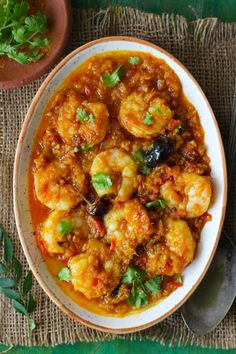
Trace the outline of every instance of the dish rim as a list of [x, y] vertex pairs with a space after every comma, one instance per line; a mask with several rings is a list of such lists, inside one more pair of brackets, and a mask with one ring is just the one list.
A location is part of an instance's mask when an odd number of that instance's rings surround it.
[[[226, 162], [222, 139], [216, 118], [210, 105], [203, 91], [197, 81], [189, 71], [178, 59], [168, 52], [160, 47], [148, 41], [133, 37], [121, 36], [110, 36], [91, 41], [79, 47], [70, 53], [61, 61], [58, 64], [46, 78], [38, 90], [32, 101], [25, 118], [22, 127], [17, 146], [15, 155], [13, 181], [13, 194], [15, 219], [18, 233], [22, 247], [28, 263], [38, 283], [51, 300], [66, 314], [73, 319], [91, 328], [105, 332], [120, 334], [131, 333], [148, 328], [162, 321], [183, 305], [199, 285], [206, 273], [210, 265], [218, 245], [224, 221], [227, 201], [227, 181]], [[221, 154], [223, 169], [223, 194], [222, 209], [220, 223], [213, 248], [209, 258], [198, 280], [182, 299], [172, 308], [167, 312], [155, 320], [153, 320], [144, 324], [130, 328], [110, 328], [99, 325], [82, 318], [66, 307], [42, 279], [35, 268], [33, 260], [28, 251], [27, 243], [24, 238], [24, 234], [21, 228], [21, 223], [18, 210], [19, 210], [17, 197], [18, 193], [18, 186], [16, 182], [17, 180], [20, 158], [22, 151], [22, 143], [24, 139], [35, 108], [40, 98], [43, 94], [45, 89], [49, 83], [68, 61], [84, 50], [89, 48], [94, 45], [100, 43], [108, 42], [110, 41], [124, 41], [133, 42], [151, 47], [161, 52], [167, 56], [183, 69], [193, 82], [205, 101], [215, 128]]]

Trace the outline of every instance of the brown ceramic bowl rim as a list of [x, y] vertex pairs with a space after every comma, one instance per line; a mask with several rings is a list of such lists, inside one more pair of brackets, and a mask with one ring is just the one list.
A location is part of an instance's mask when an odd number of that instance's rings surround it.
[[[65, 57], [54, 69], [45, 80], [42, 84], [34, 98], [29, 109], [22, 127], [18, 143], [15, 157], [13, 183], [14, 201], [14, 209], [18, 233], [26, 258], [33, 273], [39, 284], [54, 303], [62, 310], [73, 319], [76, 320], [89, 327], [106, 332], [120, 334], [130, 333], [145, 329], [160, 322], [181, 307], [184, 303], [191, 295], [200, 283], [207, 271], [213, 258], [215, 252], [219, 241], [223, 225], [225, 215], [227, 195], [227, 179], [225, 155], [221, 136], [217, 122], [211, 107], [206, 97], [199, 84], [181, 62], [168, 52], [156, 45], [147, 41], [132, 37], [120, 36], [113, 36], [109, 37], [106, 37], [92, 41], [78, 48]], [[34, 110], [45, 89], [49, 83], [57, 73], [69, 60], [82, 51], [98, 43], [103, 43], [109, 41], [118, 41], [116, 40], [134, 42], [151, 47], [161, 52], [167, 56], [180, 66], [192, 80], [203, 97], [206, 103], [216, 130], [223, 163], [224, 189], [220, 224], [213, 249], [205, 267], [198, 280], [183, 298], [170, 310], [158, 318], [143, 325], [136, 326], [131, 328], [117, 328], [117, 329], [105, 327], [95, 324], [80, 317], [63, 305], [59, 299], [41, 278], [37, 272], [35, 267], [34, 262], [29, 253], [20, 224], [17, 197], [17, 179], [22, 142], [23, 142], [29, 124], [32, 118]]]
[[[31, 69], [31, 73], [27, 75], [21, 79], [12, 80], [0, 81], [0, 89], [9, 89], [18, 88], [30, 83], [39, 78], [50, 70], [55, 63], [59, 60], [63, 53], [65, 49], [71, 31], [72, 23], [71, 4], [70, 0], [63, 0], [65, 5], [65, 29], [66, 27], [64, 38], [60, 46], [57, 47], [57, 49], [50, 53], [50, 55], [47, 61], [39, 69], [35, 71]], [[18, 64], [25, 66], [25, 72], [27, 72], [27, 64]], [[38, 64], [38, 62], [34, 64]], [[43, 61], [44, 57], [42, 60]]]

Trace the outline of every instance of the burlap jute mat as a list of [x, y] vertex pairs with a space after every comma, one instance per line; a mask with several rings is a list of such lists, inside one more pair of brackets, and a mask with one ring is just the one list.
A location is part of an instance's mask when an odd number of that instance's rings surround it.
[[[101, 37], [113, 35], [125, 35], [142, 38], [155, 43], [171, 52], [187, 66], [202, 86], [212, 106], [218, 120], [226, 147], [229, 128], [231, 107], [236, 75], [236, 24], [219, 23], [216, 18], [211, 18], [189, 22], [181, 16], [147, 14], [137, 10], [127, 8], [111, 9], [97, 13], [93, 11], [82, 11], [74, 12], [74, 26], [67, 52], [87, 42]], [[236, 306], [234, 305], [224, 321], [211, 333], [203, 337], [197, 337], [191, 334], [184, 325], [179, 312], [174, 314], [160, 324], [149, 329], [135, 334], [122, 336], [108, 335], [88, 328], [72, 320], [62, 313], [48, 298], [35, 281], [34, 294], [37, 301], [37, 307], [34, 316], [38, 326], [32, 339], [29, 338], [25, 320], [13, 310], [8, 300], [0, 299], [0, 342], [24, 345], [54, 345], [62, 343], [72, 343], [76, 341], [94, 341], [117, 338], [130, 338], [159, 340], [163, 343], [167, 342], [173, 345], [180, 345], [193, 344], [206, 347], [229, 348], [236, 348]], [[14, 239], [16, 254], [24, 264], [27, 271], [27, 265], [17, 235], [14, 219], [12, 200], [12, 178], [14, 154], [21, 126], [30, 103], [44, 78], [20, 89], [0, 91], [0, 221]], [[231, 202], [229, 215], [226, 222], [229, 231], [235, 230], [236, 222], [235, 206]]]

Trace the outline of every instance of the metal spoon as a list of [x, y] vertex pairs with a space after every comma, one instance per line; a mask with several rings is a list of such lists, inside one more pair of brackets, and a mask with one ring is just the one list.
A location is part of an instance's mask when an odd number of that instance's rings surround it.
[[[224, 231], [212, 262], [203, 280], [189, 300], [184, 304], [181, 310], [182, 317], [187, 327], [196, 335], [203, 335], [210, 332], [223, 320], [230, 308], [236, 296], [236, 249], [226, 232]], [[236, 152], [236, 87], [233, 101], [233, 105], [230, 129], [228, 157], [227, 161], [228, 169], [228, 184], [229, 196], [235, 168]]]

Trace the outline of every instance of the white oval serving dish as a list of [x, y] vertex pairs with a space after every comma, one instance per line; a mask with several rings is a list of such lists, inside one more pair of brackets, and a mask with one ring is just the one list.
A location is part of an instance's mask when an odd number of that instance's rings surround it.
[[[91, 327], [108, 332], [123, 333], [138, 331], [159, 322], [178, 309], [188, 298], [196, 288], [202, 279], [208, 268], [212, 259], [218, 243], [224, 219], [226, 203], [227, 183], [225, 157], [221, 137], [217, 123], [211, 108], [205, 96], [197, 82], [183, 65], [177, 59], [167, 52], [151, 43], [130, 37], [107, 37], [89, 43], [77, 49], [60, 62], [43, 83], [35, 97], [30, 107], [21, 131], [16, 153], [14, 171], [14, 206], [17, 228], [24, 251], [29, 264], [38, 282], [51, 299], [64, 311], [73, 318]], [[124, 317], [114, 317], [97, 315], [81, 307], [65, 295], [50, 275], [37, 246], [35, 237], [32, 236], [33, 232], [28, 197], [28, 176], [30, 156], [36, 133], [45, 108], [50, 98], [66, 77], [84, 61], [96, 53], [112, 50], [130, 50], [148, 52], [159, 58], [163, 58], [175, 72], [181, 81], [184, 93], [197, 110], [205, 133], [205, 142], [211, 163], [214, 199], [209, 211], [212, 216], [212, 221], [207, 223], [202, 232], [195, 259], [184, 271], [184, 285], [173, 292], [166, 298], [152, 307], [143, 310], [142, 312]]]

